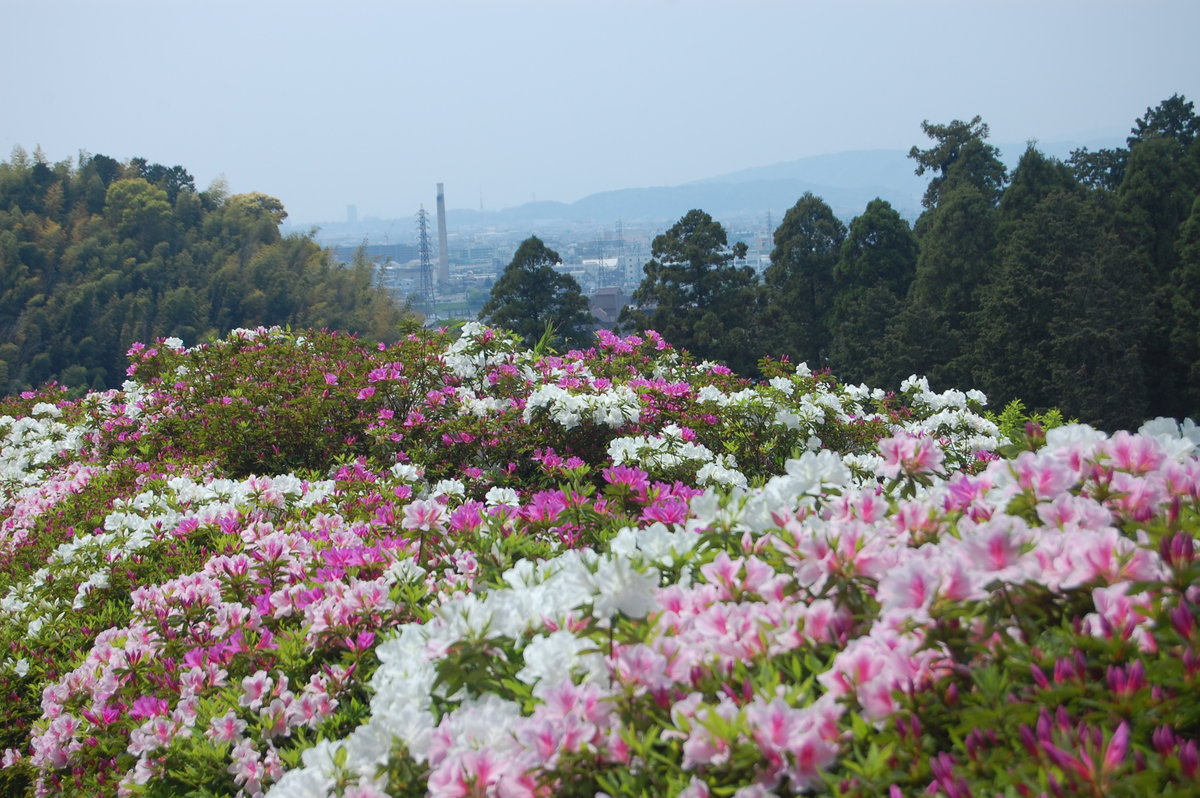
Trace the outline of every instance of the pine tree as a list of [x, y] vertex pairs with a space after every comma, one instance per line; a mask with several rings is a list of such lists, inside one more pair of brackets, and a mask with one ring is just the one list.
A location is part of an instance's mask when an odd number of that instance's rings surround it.
[[1193, 202], [1190, 215], [1182, 226], [1177, 244], [1178, 266], [1171, 282], [1171, 315], [1170, 342], [1173, 361], [1179, 377], [1179, 391], [1173, 415], [1200, 418], [1200, 195]]
[[654, 329], [674, 345], [685, 349], [698, 358], [720, 361], [741, 374], [752, 375], [761, 347], [757, 330], [758, 277], [750, 267], [735, 267], [731, 261], [745, 253], [745, 245], [740, 243], [730, 249], [725, 229], [708, 214], [700, 210], [691, 210], [666, 232], [656, 237], [652, 243], [652, 259], [644, 267], [645, 277], [633, 296], [634, 303], [623, 310], [620, 319], [622, 329], [639, 331]]
[[807, 363], [812, 369], [828, 366], [830, 342], [829, 313], [833, 299], [834, 271], [846, 234], [846, 228], [822, 199], [807, 191], [788, 212], [774, 234], [775, 246], [771, 255], [771, 265], [765, 270], [767, 327], [772, 333], [770, 340], [773, 353], [784, 354]]
[[902, 352], [897, 355], [897, 363], [928, 376], [933, 383], [943, 388], [970, 388], [979, 358], [975, 325], [980, 289], [995, 263], [997, 211], [993, 203], [970, 182], [962, 180], [941, 197], [939, 204], [921, 216], [917, 226], [920, 247], [915, 276], [907, 298], [903, 321], [897, 328]]
[[831, 337], [830, 362], [833, 373], [844, 381], [883, 385], [892, 375], [892, 350], [887, 339], [887, 333], [901, 308], [915, 274], [919, 246], [908, 224], [886, 201], [877, 198], [868, 204], [863, 214], [852, 220], [834, 271], [834, 292], [829, 324]]
[[591, 328], [594, 322], [578, 283], [572, 276], [557, 271], [554, 266], [562, 261], [558, 253], [546, 247], [535, 235], [522, 242], [511, 261], [493, 287], [489, 298], [481, 310], [480, 319], [521, 335], [527, 345], [532, 346], [539, 341], [549, 325], [553, 332], [553, 341], [571, 348], [586, 347], [591, 340]]

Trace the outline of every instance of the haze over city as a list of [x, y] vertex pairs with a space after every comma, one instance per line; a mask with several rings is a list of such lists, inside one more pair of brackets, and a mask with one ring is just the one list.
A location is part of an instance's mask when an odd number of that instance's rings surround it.
[[227, 2], [186, 3], [51, 1], [8, 5], [0, 87], [0, 158], [16, 146], [42, 149], [49, 160], [75, 159], [79, 150], [185, 166], [201, 188], [223, 175], [233, 192], [260, 191], [282, 199], [294, 224], [343, 219], [352, 203], [360, 217], [410, 217], [421, 204], [432, 210], [436, 182], [444, 182], [450, 207], [501, 209], [538, 199], [569, 202], [594, 193], [630, 187], [672, 185], [751, 167], [855, 149], [901, 149], [924, 144], [919, 124], [982, 116], [996, 141], [1112, 139], [1119, 142], [1144, 109], [1175, 93], [1200, 96], [1200, 4], [1187, 0], [1140, 2], [792, 2], [630, 1], [604, 2]]

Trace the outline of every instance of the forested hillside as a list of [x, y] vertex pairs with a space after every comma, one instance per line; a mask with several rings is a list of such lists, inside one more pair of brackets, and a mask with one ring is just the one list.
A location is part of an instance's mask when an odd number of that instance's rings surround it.
[[885, 200], [875, 200], [847, 228], [820, 197], [805, 193], [776, 228], [771, 263], [761, 280], [747, 267], [738, 268], [724, 230], [707, 214], [694, 210], [654, 242], [647, 275], [623, 317], [626, 330], [655, 329], [699, 357], [717, 360], [750, 374], [758, 357], [788, 355], [851, 382], [894, 387], [911, 374], [924, 374], [939, 388], [981, 387], [996, 406], [1018, 397], [1030, 408], [1060, 407], [1070, 416], [1111, 429], [1136, 425], [1148, 417], [1200, 417], [1200, 125], [1191, 102], [1176, 94], [1136, 119], [1125, 149], [1074, 152], [1067, 163], [1044, 156], [1032, 141], [1010, 175], [980, 119], [921, 125], [932, 143], [909, 153], [919, 174], [930, 176], [922, 214], [912, 228]]
[[126, 352], [132, 343], [173, 335], [191, 343], [232, 328], [277, 324], [360, 332], [377, 339], [395, 338], [405, 313], [384, 293], [373, 286], [367, 266], [342, 268], [307, 236], [282, 236], [278, 227], [287, 214], [280, 200], [258, 193], [227, 196], [220, 184], [200, 192], [183, 166], [167, 167], [136, 158], [123, 163], [104, 155], [81, 154], [76, 162], [48, 163], [39, 151], [31, 157], [18, 147], [9, 162], [0, 164], [0, 393], [17, 392], [53, 379], [73, 387], [117, 387], [125, 377]]

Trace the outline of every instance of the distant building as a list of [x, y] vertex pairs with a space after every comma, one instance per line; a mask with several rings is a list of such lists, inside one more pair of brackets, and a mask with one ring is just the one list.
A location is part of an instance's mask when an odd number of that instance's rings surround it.
[[614, 256], [601, 258], [583, 258], [582, 265], [589, 285], [596, 290], [610, 286], [621, 286], [624, 282], [624, 276], [620, 271], [619, 258]]
[[403, 263], [416, 259], [419, 255], [418, 248], [411, 244], [386, 244], [384, 245], [337, 246], [332, 247], [334, 259], [339, 262], [345, 264], [352, 263], [356, 254], [361, 250], [364, 256], [369, 260], [376, 263], [382, 263], [388, 261]]
[[622, 284], [627, 287], [635, 288], [640, 285], [644, 277], [644, 266], [651, 258], [649, 248], [631, 247], [619, 257], [619, 266], [622, 276]]
[[609, 286], [598, 289], [588, 297], [591, 312], [596, 320], [595, 328], [612, 330], [616, 327], [621, 310], [630, 303], [630, 297], [618, 286]]

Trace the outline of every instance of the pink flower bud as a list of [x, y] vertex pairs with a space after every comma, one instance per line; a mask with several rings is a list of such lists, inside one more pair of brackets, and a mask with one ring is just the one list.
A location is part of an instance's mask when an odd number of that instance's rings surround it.
[[1156, 728], [1152, 734], [1152, 743], [1156, 752], [1162, 756], [1166, 756], [1174, 749], [1176, 742], [1176, 737], [1171, 727], [1163, 725]]
[[1169, 614], [1171, 622], [1175, 630], [1184, 638], [1190, 640], [1195, 629], [1195, 620], [1189, 606], [1185, 603], [1181, 603], [1172, 609]]
[[1021, 724], [1019, 731], [1019, 737], [1022, 745], [1031, 757], [1038, 757], [1040, 752], [1040, 748], [1034, 734], [1033, 729], [1026, 724]]
[[1130, 732], [1128, 722], [1123, 721], [1118, 727], [1109, 741], [1104, 753], [1103, 768], [1104, 772], [1110, 772], [1116, 769], [1124, 760], [1129, 748]]
[[1196, 780], [1198, 769], [1200, 769], [1200, 756], [1198, 756], [1197, 745], [1195, 740], [1190, 740], [1185, 743], [1181, 744], [1179, 750], [1179, 760], [1182, 771], [1187, 778]]

